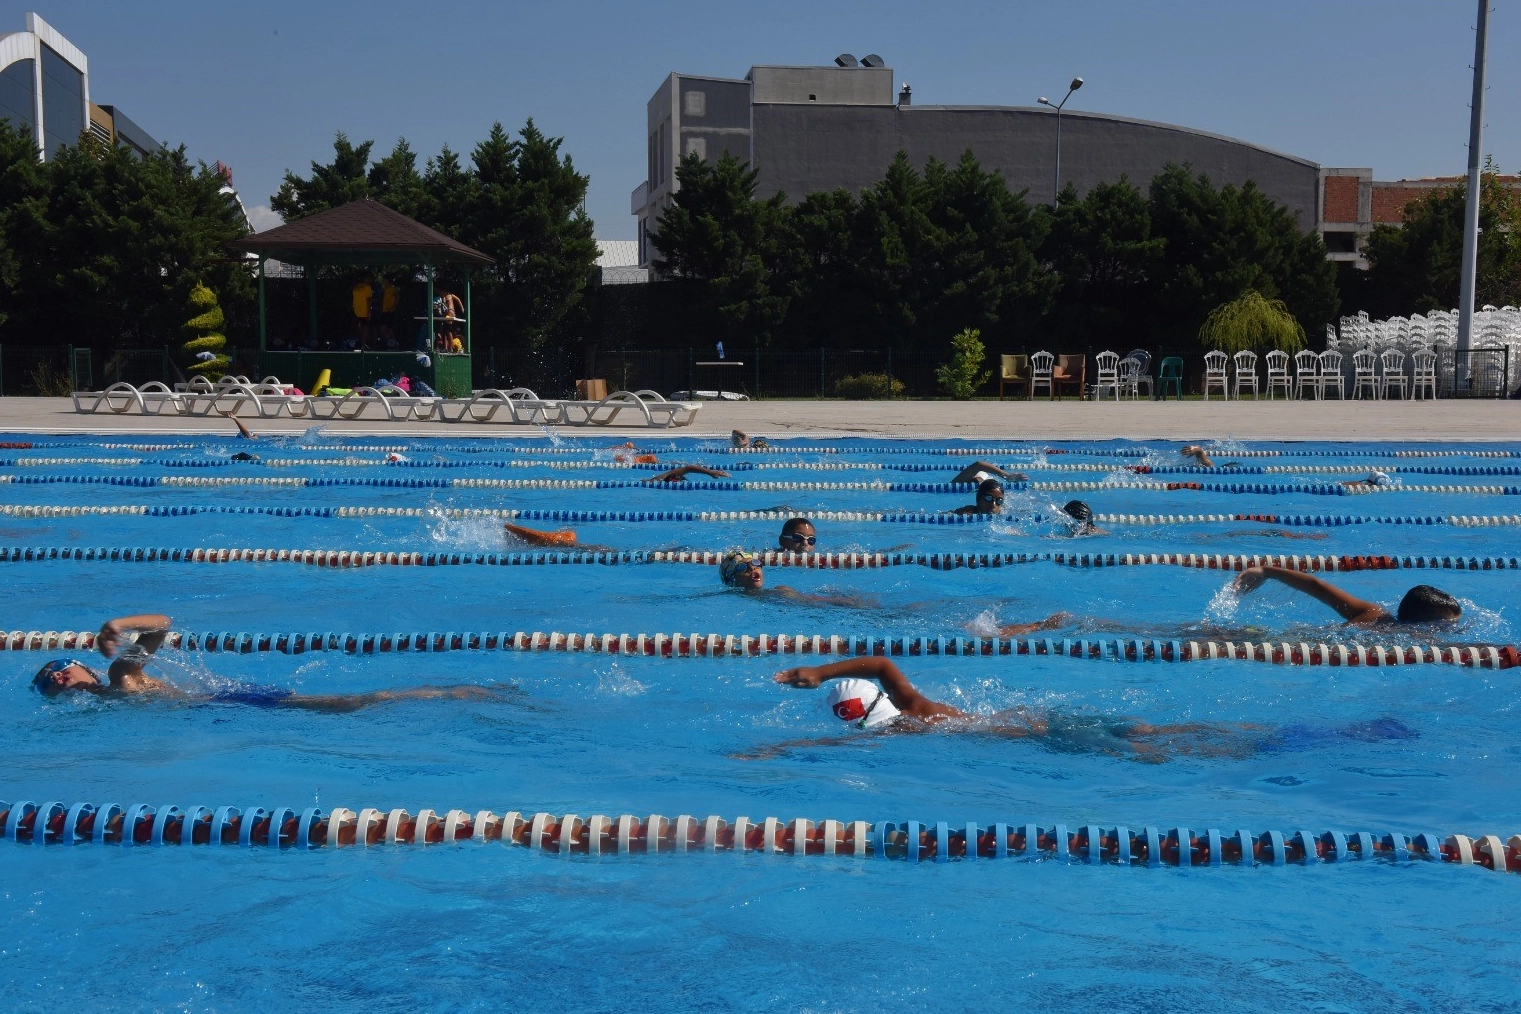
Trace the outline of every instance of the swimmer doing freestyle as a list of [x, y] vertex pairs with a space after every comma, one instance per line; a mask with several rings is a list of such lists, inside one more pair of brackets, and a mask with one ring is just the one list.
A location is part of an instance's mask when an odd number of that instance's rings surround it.
[[[164, 699], [189, 703], [240, 704], [266, 708], [282, 708], [334, 713], [352, 712], [375, 705], [410, 699], [475, 699], [501, 697], [502, 690], [472, 685], [428, 686], [355, 694], [323, 695], [300, 694], [278, 687], [243, 685], [211, 693], [186, 691], [144, 672], [145, 664], [163, 643], [172, 621], [163, 614], [142, 614], [107, 620], [96, 637], [96, 646], [112, 663], [104, 674], [76, 659], [62, 658], [48, 662], [37, 672], [32, 684], [47, 698], [57, 697], [67, 693], [80, 692], [108, 699], [134, 697]], [[138, 632], [136, 643], [127, 640], [128, 633]]]
[[[879, 733], [926, 732], [932, 730], [978, 734], [1005, 739], [1034, 739], [1055, 752], [1101, 753], [1147, 763], [1162, 763], [1173, 754], [1241, 758], [1260, 752], [1274, 752], [1341, 740], [1368, 742], [1417, 738], [1419, 734], [1391, 717], [1334, 728], [1287, 726], [1275, 729], [1253, 724], [1190, 723], [1154, 725], [1132, 718], [1065, 714], [1053, 709], [1014, 708], [989, 715], [974, 715], [922, 695], [891, 659], [866, 655], [820, 666], [791, 668], [775, 675], [776, 683], [811, 690], [833, 680], [826, 702], [835, 717], [858, 728]], [[833, 745], [849, 742], [849, 737], [788, 741], [745, 755], [743, 759], [763, 759], [780, 755], [790, 748]]]

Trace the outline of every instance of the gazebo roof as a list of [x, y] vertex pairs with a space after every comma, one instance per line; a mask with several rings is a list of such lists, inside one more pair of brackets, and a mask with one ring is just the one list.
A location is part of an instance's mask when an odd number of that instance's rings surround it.
[[295, 221], [230, 243], [232, 248], [289, 263], [304, 265], [333, 264], [442, 264], [446, 263], [493, 264], [494, 259], [367, 197]]

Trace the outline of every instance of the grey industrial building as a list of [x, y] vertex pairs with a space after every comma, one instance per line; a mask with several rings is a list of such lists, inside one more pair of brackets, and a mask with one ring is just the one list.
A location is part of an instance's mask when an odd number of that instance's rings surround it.
[[[813, 192], [843, 187], [858, 192], [878, 181], [900, 149], [919, 168], [932, 156], [953, 163], [969, 147], [985, 168], [999, 171], [1014, 191], [1028, 189], [1031, 201], [1051, 200], [1056, 140], [1055, 113], [1043, 107], [913, 105], [908, 85], [896, 90], [894, 69], [884, 66], [822, 67], [754, 66], [742, 80], [670, 73], [647, 104], [647, 180], [632, 192], [631, 212], [639, 218], [639, 263], [648, 268], [655, 252], [648, 241], [676, 190], [675, 165], [691, 151], [714, 161], [726, 150], [757, 168], [758, 197], [784, 192], [793, 201]], [[1062, 114], [1061, 180], [1075, 184], [1080, 192], [1123, 175], [1142, 188], [1169, 163], [1187, 163], [1218, 185], [1254, 182], [1268, 197], [1290, 209], [1305, 230], [1323, 226], [1323, 169], [1314, 162], [1227, 137], [1179, 126], [1069, 109]], [[1357, 254], [1350, 248], [1332, 257], [1351, 260]]]

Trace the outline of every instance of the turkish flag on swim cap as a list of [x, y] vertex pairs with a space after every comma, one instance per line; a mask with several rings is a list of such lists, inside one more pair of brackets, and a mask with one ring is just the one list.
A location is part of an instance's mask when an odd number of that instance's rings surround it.
[[866, 708], [861, 698], [852, 698], [838, 702], [834, 705], [832, 710], [836, 717], [844, 721], [858, 721], [866, 717]]

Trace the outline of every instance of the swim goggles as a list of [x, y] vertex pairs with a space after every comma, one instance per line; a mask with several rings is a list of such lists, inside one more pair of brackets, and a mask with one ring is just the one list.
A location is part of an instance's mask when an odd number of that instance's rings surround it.
[[94, 670], [84, 663], [72, 658], [61, 658], [49, 662], [39, 670], [33, 681], [33, 685], [40, 691], [46, 695], [51, 695], [62, 689], [57, 687], [50, 678], [55, 674], [75, 665], [79, 665], [87, 671], [93, 674]]
[[994, 503], [1000, 504], [1004, 502], [1004, 495], [986, 492], [977, 494], [977, 498], [979, 502]]
[[795, 533], [782, 534], [781, 538], [786, 540], [811, 546], [816, 545], [817, 539], [817, 535], [803, 535]]

